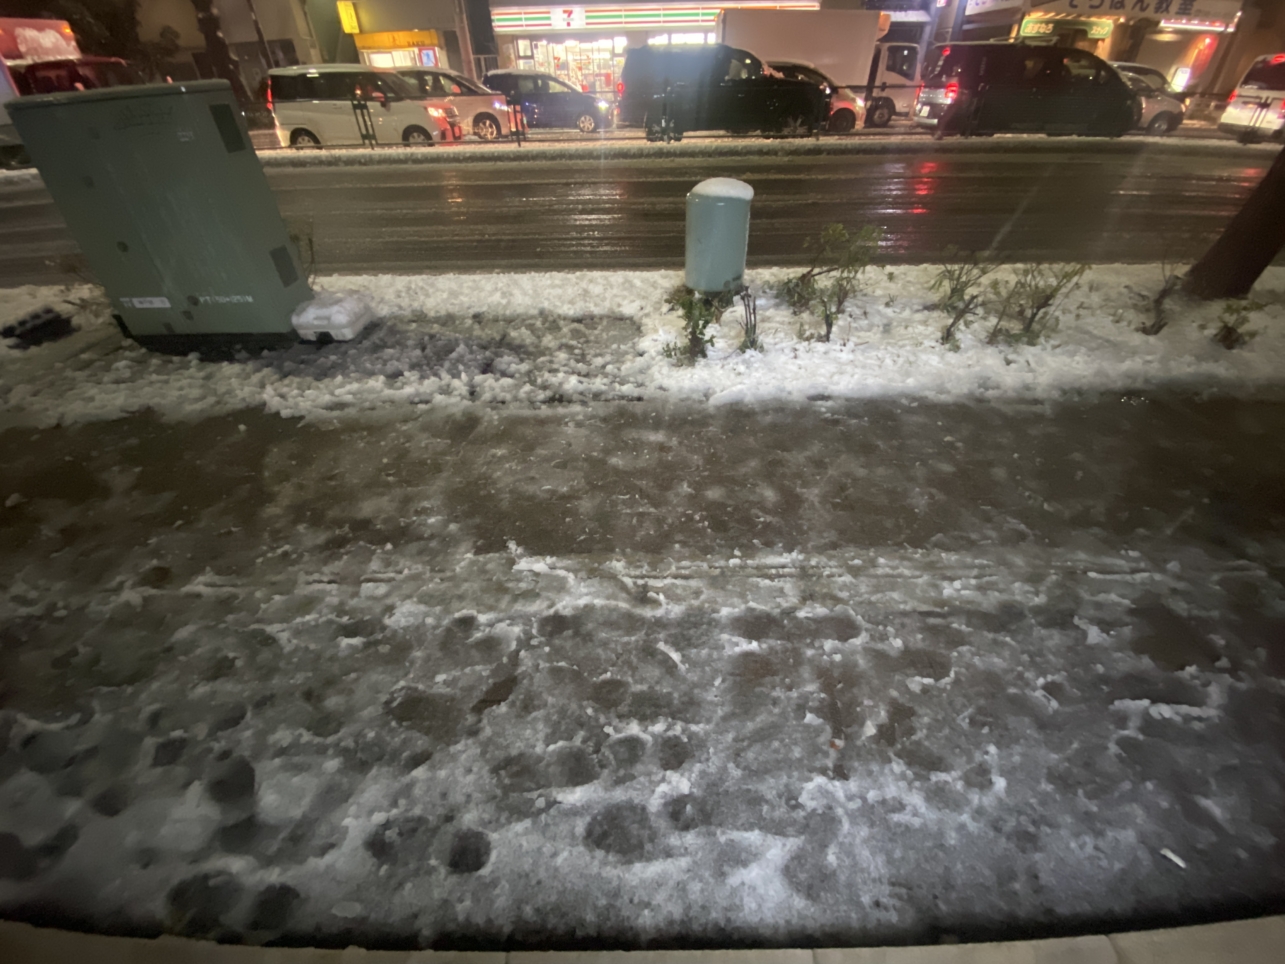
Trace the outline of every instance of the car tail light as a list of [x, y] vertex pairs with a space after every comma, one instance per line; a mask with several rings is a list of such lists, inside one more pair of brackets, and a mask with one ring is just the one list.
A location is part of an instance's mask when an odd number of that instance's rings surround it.
[[1230, 104], [1237, 99], [1237, 90], [1233, 90], [1228, 98], [1227, 104]]
[[920, 100], [924, 89], [924, 85], [920, 84], [917, 88], [914, 100], [917, 107]]
[[944, 96], [947, 104], [954, 102], [959, 93], [959, 83], [951, 81], [946, 86]]
[[623, 97], [626, 89], [626, 85], [622, 80], [616, 84], [616, 89], [617, 95]]
[[266, 89], [266, 107], [271, 111], [273, 108], [273, 102], [271, 81], [270, 80]]
[[1278, 64], [1285, 62], [1285, 54], [1278, 54], [1272, 57], [1271, 62], [1273, 65]]

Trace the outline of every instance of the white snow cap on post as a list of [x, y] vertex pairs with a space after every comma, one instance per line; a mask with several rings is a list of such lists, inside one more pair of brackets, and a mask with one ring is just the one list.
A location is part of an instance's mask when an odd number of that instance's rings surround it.
[[751, 186], [739, 180], [719, 177], [700, 182], [688, 193], [686, 203], [686, 238], [685, 283], [690, 289], [708, 294], [738, 290], [742, 287], [748, 243], [750, 204], [755, 193]]
[[747, 201], [751, 201], [754, 195], [754, 189], [748, 184], [737, 179], [722, 177], [708, 179], [698, 183], [688, 194], [704, 197], [731, 198]]
[[314, 341], [323, 333], [338, 341], [353, 340], [374, 317], [374, 311], [365, 295], [353, 292], [327, 292], [299, 305], [292, 314], [292, 324], [303, 340]]

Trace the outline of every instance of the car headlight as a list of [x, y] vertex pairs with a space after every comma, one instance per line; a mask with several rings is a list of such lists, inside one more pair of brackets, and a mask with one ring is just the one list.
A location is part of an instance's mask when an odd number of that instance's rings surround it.
[[427, 108], [428, 115], [441, 119], [446, 117], [446, 112], [442, 109], [437, 107], [429, 106]]
[[498, 100], [493, 100], [493, 109], [498, 110], [505, 110], [508, 104], [504, 101]]
[[603, 100], [597, 100], [597, 106], [600, 110], [604, 110], [608, 109], [610, 105], [607, 101]]

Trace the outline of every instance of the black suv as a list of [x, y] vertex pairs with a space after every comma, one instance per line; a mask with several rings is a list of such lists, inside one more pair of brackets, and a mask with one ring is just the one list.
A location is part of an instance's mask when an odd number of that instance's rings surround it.
[[800, 136], [810, 134], [824, 125], [828, 113], [826, 97], [817, 85], [808, 81], [788, 79], [765, 72], [761, 60], [746, 51], [720, 44], [705, 46], [680, 46], [658, 45], [628, 49], [619, 87], [619, 116], [622, 126], [645, 127], [649, 139], [678, 138], [688, 131], [717, 130], [745, 133], [752, 131]]
[[1002, 132], [1036, 132], [1116, 137], [1135, 127], [1141, 108], [1134, 93], [1110, 65], [1084, 50], [1052, 46], [979, 42], [954, 43], [936, 48], [927, 60], [923, 86], [915, 104], [914, 119], [918, 125], [932, 128], [936, 137], [951, 133], [987, 135]]

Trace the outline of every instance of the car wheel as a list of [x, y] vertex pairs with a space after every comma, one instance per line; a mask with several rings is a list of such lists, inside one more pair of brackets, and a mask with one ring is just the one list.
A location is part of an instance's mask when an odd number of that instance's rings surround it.
[[782, 118], [772, 133], [780, 137], [808, 137], [813, 133], [813, 126], [801, 115], [791, 114]]
[[500, 135], [500, 127], [498, 121], [489, 114], [481, 114], [474, 119], [473, 132], [476, 137], [484, 141], [496, 140]]
[[1148, 124], [1146, 128], [1146, 134], [1154, 136], [1160, 136], [1169, 133], [1175, 125], [1172, 123], [1173, 119], [1169, 113], [1162, 113], [1155, 116]]
[[291, 146], [301, 149], [316, 148], [320, 147], [320, 141], [317, 135], [306, 129], [299, 129], [292, 132], [290, 139]]
[[576, 120], [576, 125], [577, 129], [586, 134], [593, 133], [598, 127], [598, 121], [596, 117], [587, 112], [578, 116]]
[[433, 146], [434, 142], [431, 134], [424, 128], [417, 126], [410, 126], [403, 133], [403, 142], [410, 146]]
[[832, 114], [829, 119], [828, 126], [829, 131], [833, 133], [848, 133], [854, 130], [856, 125], [856, 117], [853, 111], [846, 109], [842, 109]]
[[886, 127], [890, 122], [894, 114], [894, 110], [891, 104], [885, 100], [881, 100], [876, 102], [867, 114], [867, 125], [873, 127], [879, 128]]

